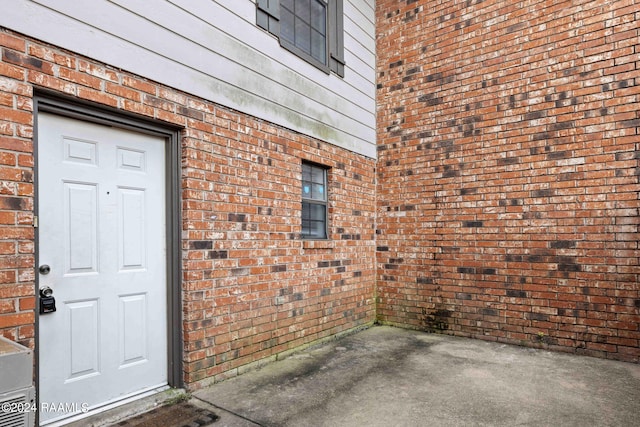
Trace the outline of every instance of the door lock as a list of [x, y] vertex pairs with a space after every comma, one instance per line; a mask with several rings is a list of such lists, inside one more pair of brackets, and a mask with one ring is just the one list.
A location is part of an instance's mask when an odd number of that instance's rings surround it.
[[56, 311], [55, 300], [53, 296], [53, 290], [49, 286], [45, 286], [40, 289], [40, 308], [39, 312], [42, 314], [51, 313]]
[[44, 275], [49, 274], [51, 270], [49, 265], [45, 264], [44, 264], [39, 267], [39, 272]]

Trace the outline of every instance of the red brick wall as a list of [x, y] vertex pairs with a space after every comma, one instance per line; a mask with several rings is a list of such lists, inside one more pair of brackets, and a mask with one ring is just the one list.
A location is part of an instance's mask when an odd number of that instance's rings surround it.
[[30, 66], [28, 56], [14, 57], [17, 61], [8, 62], [6, 58], [21, 52], [25, 53], [25, 42], [21, 38], [0, 32], [0, 45], [2, 49], [2, 59], [0, 63], [0, 327], [4, 336], [34, 348], [35, 319], [34, 310], [35, 305], [34, 270], [35, 265], [33, 216], [34, 202], [34, 190], [33, 177], [34, 173], [33, 144], [32, 86], [26, 82], [27, 66]]
[[377, 205], [378, 219], [378, 317], [382, 322], [447, 333], [632, 361], [640, 359], [639, 175], [640, 143], [640, 2], [631, 0], [619, 1], [588, 0], [482, 1], [377, 0], [379, 148]]
[[[375, 277], [374, 209], [375, 191], [374, 160], [353, 153], [93, 61], [0, 29], [0, 294], [0, 334], [34, 348], [35, 293], [33, 208], [34, 204], [33, 88], [43, 88], [182, 127], [183, 303], [184, 331], [184, 379], [193, 389], [217, 375], [230, 375], [240, 366], [373, 321], [375, 317], [374, 287]], [[330, 242], [318, 245], [300, 240], [301, 164], [303, 159], [329, 166]]]

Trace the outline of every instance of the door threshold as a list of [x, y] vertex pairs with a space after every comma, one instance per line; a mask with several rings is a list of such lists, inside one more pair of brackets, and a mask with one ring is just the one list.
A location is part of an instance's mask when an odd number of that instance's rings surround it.
[[44, 427], [58, 427], [62, 426], [73, 427], [96, 427], [112, 425], [131, 417], [146, 412], [172, 400], [178, 399], [186, 395], [185, 389], [174, 389], [167, 385], [162, 386], [155, 386], [123, 397], [99, 406], [86, 412], [62, 419], [54, 420], [40, 425]]

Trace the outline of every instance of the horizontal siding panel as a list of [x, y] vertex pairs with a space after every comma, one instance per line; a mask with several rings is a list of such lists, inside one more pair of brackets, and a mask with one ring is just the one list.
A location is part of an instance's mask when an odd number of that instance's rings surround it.
[[372, 2], [361, 1], [344, 1], [345, 58], [348, 69], [351, 73], [359, 77], [349, 76], [349, 80], [357, 90], [361, 91], [371, 97], [375, 109], [375, 83], [376, 79], [375, 70], [376, 57], [374, 9]]
[[368, 99], [367, 103], [362, 106], [366, 108], [375, 108], [375, 91], [373, 91], [369, 88], [369, 84], [372, 71], [368, 69], [368, 64], [364, 63], [358, 56], [354, 55], [349, 51], [345, 51], [345, 61], [353, 67], [348, 70], [355, 74], [352, 78], [353, 84], [353, 88], [360, 91], [366, 95], [367, 95]]
[[[349, 70], [355, 73], [366, 80], [360, 83], [363, 85], [362, 90], [375, 98], [375, 87], [372, 88], [370, 82], [375, 80], [375, 55], [368, 51], [366, 47], [360, 43], [347, 32], [345, 35], [345, 43], [349, 41], [347, 50], [345, 48], [345, 55], [349, 54], [351, 59], [358, 61], [354, 64], [347, 62]], [[349, 24], [348, 20], [345, 20], [345, 28]]]
[[254, 26], [256, 17], [255, 0], [244, 1], [234, 0], [216, 0], [215, 3], [216, 3], [231, 13], [237, 16], [246, 22]]
[[375, 52], [375, 37], [369, 36], [375, 34], [375, 13], [372, 2], [359, 0], [349, 1], [348, 0], [344, 2], [343, 10], [345, 17], [349, 18], [356, 25], [360, 28], [366, 36], [362, 41], [366, 40], [369, 47], [372, 52]]
[[[327, 141], [371, 157], [375, 156], [375, 72], [362, 74], [361, 65], [372, 59], [358, 60], [358, 56], [367, 54], [350, 34], [345, 34], [347, 58], [359, 66], [358, 72], [348, 69], [345, 80], [324, 73], [281, 48], [276, 39], [255, 26], [255, 4], [250, 1], [172, 0], [156, 3], [151, 9], [145, 0], [114, 0], [84, 9], [72, 0], [20, 0], [0, 21], [2, 25], [196, 95]], [[354, 30], [358, 38], [369, 38], [364, 43], [374, 43], [373, 33], [367, 37]]]

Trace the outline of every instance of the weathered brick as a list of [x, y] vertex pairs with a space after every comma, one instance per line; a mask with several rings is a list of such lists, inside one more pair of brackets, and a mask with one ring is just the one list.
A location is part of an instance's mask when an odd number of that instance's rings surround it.
[[[637, 39], [637, 6], [629, 0], [588, 2], [575, 3], [543, 1], [520, 8], [505, 0], [494, 2], [417, 1], [408, 6], [403, 2], [380, 0], [376, 2], [378, 33], [378, 124], [377, 238], [378, 284], [378, 317], [380, 321], [460, 335], [479, 335], [514, 343], [526, 342], [588, 354], [616, 358], [620, 352], [609, 342], [584, 347], [576, 334], [587, 324], [617, 334], [640, 326], [635, 305], [606, 295], [606, 289], [618, 289], [624, 282], [637, 293], [637, 223], [629, 227], [619, 219], [638, 217], [638, 130]], [[616, 323], [593, 316], [608, 313], [631, 316]], [[421, 19], [395, 19], [397, 15], [409, 17], [416, 6], [422, 7]], [[456, 315], [435, 319], [435, 312], [451, 309]], [[391, 257], [409, 259], [413, 262], [391, 263]], [[413, 203], [415, 210], [403, 211], [400, 206]], [[560, 304], [563, 314], [550, 309], [551, 304]], [[473, 31], [462, 17], [471, 15]], [[568, 325], [565, 316], [571, 316], [575, 325]], [[421, 26], [432, 23], [427, 34]], [[565, 327], [573, 332], [562, 336]]]

